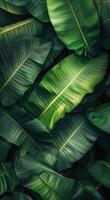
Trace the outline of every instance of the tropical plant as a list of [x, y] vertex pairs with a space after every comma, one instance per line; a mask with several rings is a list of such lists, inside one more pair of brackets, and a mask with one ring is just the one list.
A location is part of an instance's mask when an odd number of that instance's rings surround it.
[[110, 68], [110, 58], [109, 54], [110, 50], [110, 34], [109, 30], [110, 24], [110, 0], [17, 0], [1, 0], [0, 3], [0, 199], [3, 200], [101, 200], [110, 200]]

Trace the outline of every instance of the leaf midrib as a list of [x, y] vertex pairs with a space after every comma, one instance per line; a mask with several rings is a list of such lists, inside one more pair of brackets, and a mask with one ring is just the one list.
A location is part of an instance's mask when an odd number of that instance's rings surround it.
[[72, 134], [61, 147], [59, 150], [59, 153], [61, 153], [63, 149], [64, 149], [67, 144], [71, 139], [77, 132], [84, 124], [85, 122], [84, 120], [76, 129]]
[[79, 30], [81, 34], [85, 44], [88, 50], [90, 50], [89, 45], [82, 30], [76, 15], [75, 12], [74, 8], [72, 7], [70, 1], [68, 0], [66, 0], [71, 10], [77, 25]]
[[40, 180], [41, 178], [42, 182], [44, 182], [44, 183], [49, 189], [51, 191], [55, 194], [57, 194], [55, 195], [59, 197], [58, 198], [60, 197], [61, 199], [62, 197], [59, 193], [54, 190], [56, 189], [51, 188], [49, 184], [46, 182], [45, 178], [42, 177], [42, 173], [40, 176]]
[[28, 18], [30, 19], [24, 20], [22, 21], [8, 26], [5, 26], [3, 29], [5, 30], [0, 31], [0, 36], [3, 34], [15, 29], [21, 26], [26, 25], [31, 22], [35, 20], [32, 18]]
[[34, 51], [33, 51], [29, 54], [28, 55], [24, 60], [23, 60], [19, 66], [17, 66], [17, 68], [15, 70], [7, 80], [2, 86], [0, 90], [1, 93], [5, 87], [6, 87], [13, 77], [17, 72], [26, 60], [31, 56]]
[[86, 68], [86, 66], [80, 71], [79, 72], [66, 86], [67, 87], [63, 87], [65, 88], [53, 99], [47, 107], [41, 114], [38, 118], [38, 119], [42, 119], [41, 118], [47, 111], [58, 98], [67, 90], [65, 89], [69, 89], [68, 88], [77, 78]]

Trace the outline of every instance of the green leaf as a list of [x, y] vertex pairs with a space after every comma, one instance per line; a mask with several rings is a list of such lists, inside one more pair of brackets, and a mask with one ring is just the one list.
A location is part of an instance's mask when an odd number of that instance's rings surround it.
[[93, 93], [91, 94], [87, 94], [79, 105], [74, 109], [73, 110], [72, 114], [73, 113], [82, 112], [86, 112], [89, 108], [94, 106], [97, 105], [97, 102], [101, 102], [101, 98], [104, 93], [106, 86], [106, 76], [102, 82], [101, 80], [101, 83], [97, 85]]
[[31, 86], [39, 72], [40, 72], [42, 68], [41, 65], [44, 63], [47, 56], [49, 52], [51, 47], [51, 43], [49, 42], [45, 42], [40, 39], [36, 38], [28, 38], [24, 39], [19, 39], [10, 44], [10, 43], [3, 46], [0, 50], [0, 96], [2, 104], [6, 106], [14, 103], [19, 100], [26, 90]]
[[87, 185], [94, 188], [95, 189], [97, 189], [99, 186], [99, 182], [97, 181], [96, 180], [91, 174], [86, 167], [86, 161], [85, 163], [85, 167], [79, 163], [78, 164], [76, 168], [75, 169], [75, 165], [73, 165], [72, 170], [70, 169], [68, 170], [72, 173], [68, 176], [70, 177], [71, 174], [71, 176], [72, 178], [76, 180], [82, 185], [86, 187]]
[[11, 163], [0, 163], [0, 195], [1, 195], [6, 192], [12, 192], [14, 189], [19, 183], [18, 179], [14, 171], [13, 167]]
[[48, 143], [52, 141], [52, 138], [50, 134], [49, 133], [48, 129], [36, 118], [34, 118], [28, 114], [27, 114], [23, 108], [19, 108], [18, 106], [13, 106], [15, 107], [11, 107], [7, 109], [6, 110], [6, 111], [16, 122], [20, 124], [23, 129], [30, 134], [30, 135], [34, 140], [35, 141], [38, 143]]
[[1, 8], [7, 11], [8, 12], [13, 13], [17, 15], [27, 15], [28, 14], [25, 8], [23, 7], [13, 6], [13, 5], [9, 3], [4, 0], [0, 0], [0, 8]]
[[92, 111], [89, 113], [88, 114], [88, 118], [90, 122], [100, 129], [110, 134], [110, 104], [108, 103], [106, 104], [100, 105], [100, 106], [96, 108]]
[[34, 115], [40, 119], [48, 129], [52, 129], [57, 121], [65, 115], [65, 113], [72, 111], [82, 100], [87, 93], [92, 93], [96, 85], [102, 80], [104, 76], [106, 71], [107, 59], [107, 55], [105, 54], [101, 54], [100, 56], [93, 59], [89, 60], [82, 56], [80, 57], [76, 55], [71, 55], [67, 57], [60, 62], [48, 72], [39, 84], [33, 91], [28, 100], [25, 106], [28, 111], [33, 115]]
[[29, 3], [29, 0], [20, 0], [22, 1], [16, 0], [11, 0], [13, 1], [8, 0], [4, 0], [4, 1], [9, 3], [15, 6], [24, 6]]
[[7, 157], [8, 153], [11, 148], [11, 144], [4, 140], [5, 139], [0, 138], [0, 162], [3, 161], [5, 161]]
[[21, 21], [27, 17], [27, 16], [18, 15], [11, 13], [8, 12], [0, 8], [0, 30], [2, 26], [3, 27], [17, 22]]
[[103, 35], [102, 42], [102, 46], [106, 49], [110, 49], [110, 33], [109, 29], [110, 25], [110, 1], [108, 0], [100, 0], [99, 4], [98, 5], [98, 10], [100, 17], [102, 25], [102, 37]]
[[[36, 143], [34, 141], [27, 132], [24, 131], [24, 130], [14, 119], [1, 109], [0, 110], [0, 136], [6, 140], [7, 141], [21, 148], [26, 147], [25, 145], [27, 142], [28, 148], [32, 149], [30, 147], [32, 144], [34, 148], [35, 145], [39, 150], [40, 148], [40, 146]], [[7, 122], [6, 124], [4, 123]]]
[[49, 20], [47, 9], [47, 7], [46, 0], [38, 1], [40, 0], [30, 0], [26, 7], [28, 11], [30, 14], [38, 19], [43, 22], [48, 22]]
[[110, 188], [110, 161], [102, 160], [100, 161], [96, 161], [89, 170], [91, 173], [95, 178], [95, 179], [105, 186], [109, 188]]
[[42, 173], [41, 173], [39, 177], [38, 177], [31, 179], [29, 183], [25, 184], [25, 188], [26, 187], [40, 194], [43, 200], [51, 200], [49, 199], [55, 200], [59, 200], [64, 199], [62, 200], [67, 200], [67, 196], [69, 200], [77, 200], [82, 199], [80, 200], [85, 200], [88, 195], [88, 200], [92, 200], [90, 199], [97, 200], [102, 200], [101, 196], [100, 195], [97, 191], [90, 187], [82, 188], [78, 183], [71, 179], [66, 178], [60, 175], [55, 175], [51, 173], [44, 172]]
[[110, 33], [109, 29], [110, 25], [110, 1], [108, 0], [104, 1], [103, 0], [101, 7], [101, 13], [100, 13], [103, 26], [103, 34], [104, 42], [103, 40], [104, 46], [105, 48], [110, 49]]
[[90, 149], [93, 145], [96, 140], [100, 134], [96, 128], [95, 130], [95, 127], [90, 125], [85, 118], [83, 114], [77, 114], [71, 115], [72, 114], [65, 116], [65, 118], [60, 121], [56, 126], [51, 133], [53, 137], [54, 143], [55, 144], [57, 149], [58, 149], [57, 161], [56, 161], [55, 165], [57, 169], [63, 170], [67, 168], [71, 167], [74, 162], [82, 158]]
[[1, 196], [1, 200], [11, 200], [9, 199], [14, 200], [32, 200], [32, 198], [25, 194], [18, 192], [14, 192], [8, 195], [9, 194], [7, 194], [2, 197]]
[[[16, 121], [8, 114], [1, 109], [0, 112], [0, 136], [8, 142], [13, 144], [17, 146], [18, 147], [18, 151], [17, 155], [19, 159], [20, 156], [20, 158], [28, 154], [32, 157], [36, 159], [41, 162], [42, 162], [51, 166], [54, 164], [56, 157], [56, 150], [53, 145], [53, 149], [52, 146], [52, 145], [50, 142], [51, 146], [48, 144], [48, 146], [40, 144], [39, 144], [30, 136], [28, 132], [27, 132], [23, 129], [22, 124], [20, 124]], [[50, 146], [51, 148], [51, 153], [50, 150]], [[8, 123], [5, 123], [6, 122]]]
[[51, 0], [47, 0], [47, 5], [50, 18], [51, 21], [59, 37], [69, 49], [75, 50], [78, 54], [82, 54], [86, 48], [86, 52], [92, 54], [92, 55], [97, 53], [95, 49], [99, 40], [100, 36], [100, 27], [99, 18], [93, 2], [92, 0], [85, 0], [81, 1], [79, 0], [75, 1], [67, 0], [55, 0], [57, 1]]
[[0, 28], [0, 44], [2, 45], [3, 41], [4, 42], [10, 43], [9, 42], [18, 38], [23, 37], [35, 36], [39, 37], [42, 34], [43, 28], [41, 23], [33, 18], [28, 18], [30, 19], [23, 20], [19, 22], [6, 26], [2, 28]]
[[[53, 170], [53, 166], [48, 164], [50, 162], [51, 162], [50, 158], [49, 157], [49, 156], [46, 158], [50, 160], [50, 161], [49, 160], [47, 164], [45, 161], [46, 160], [40, 160], [39, 157], [38, 152], [32, 153], [31, 155], [30, 151], [28, 154], [24, 155], [17, 155], [15, 159], [14, 164], [15, 171], [17, 175], [24, 185], [25, 184], [28, 182], [30, 182], [30, 179], [34, 177], [35, 175], [35, 177], [39, 176], [42, 172], [47, 171], [45, 172], [50, 172], [54, 174], [58, 174], [57, 172]], [[36, 155], [37, 153], [37, 157]]]
[[39, 193], [41, 196], [43, 200], [51, 200], [49, 199], [58, 200], [62, 199], [66, 200], [68, 196], [68, 199], [72, 199], [74, 193], [77, 186], [74, 189], [75, 184], [73, 180], [72, 179], [68, 179], [60, 175], [55, 175], [51, 173], [43, 172], [45, 173], [42, 173], [35, 179], [30, 180], [29, 183], [25, 184], [25, 187], [29, 188], [34, 191]]
[[53, 45], [51, 50], [47, 58], [45, 63], [44, 64], [45, 69], [46, 67], [51, 66], [52, 63], [53, 65], [55, 58], [57, 58], [59, 56], [64, 49], [64, 46], [63, 45], [57, 37], [53, 37], [52, 39], [52, 43]]
[[99, 194], [99, 193], [92, 188], [89, 187], [87, 188], [82, 187], [82, 186], [75, 181], [75, 180], [63, 177], [61, 174], [59, 174], [52, 169], [38, 161], [33, 157], [29, 155], [27, 155], [23, 157], [20, 157], [20, 159], [16, 159], [15, 166], [15, 170], [17, 175], [22, 182], [24, 186], [25, 187], [31, 190], [40, 194], [43, 200], [48, 200], [53, 199], [57, 200], [64, 199], [66, 200], [68, 195], [69, 200], [70, 199], [74, 199], [78, 200], [79, 198], [80, 197], [84, 195], [83, 199], [87, 194], [92, 198], [93, 199], [94, 199], [101, 198]]
[[96, 5], [100, 5], [101, 4], [103, 0], [95, 0]]
[[54, 63], [55, 59], [58, 63], [58, 60], [56, 58], [61, 54], [65, 47], [61, 41], [57, 36], [51, 24], [52, 23], [45, 23], [44, 26], [44, 30], [43, 28], [44, 32], [43, 33], [46, 40], [51, 40], [52, 42], [52, 47], [50, 52], [48, 56], [44, 65], [45, 69], [46, 68], [50, 66], [50, 68], [53, 63]]
[[26, 7], [27, 11], [33, 16], [43, 22], [48, 22], [49, 20], [47, 9], [47, 7], [46, 0], [39, 0], [41, 1], [37, 0], [25, 0], [21, 2], [20, 2], [17, 0], [13, 1], [9, 0], [5, 0], [8, 2], [13, 5], [18, 6], [22, 6], [22, 5]]

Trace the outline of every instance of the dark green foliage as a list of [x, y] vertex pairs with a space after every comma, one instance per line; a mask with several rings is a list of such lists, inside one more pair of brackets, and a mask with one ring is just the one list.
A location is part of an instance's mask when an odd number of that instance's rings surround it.
[[110, 200], [110, 68], [110, 0], [0, 0], [0, 200]]

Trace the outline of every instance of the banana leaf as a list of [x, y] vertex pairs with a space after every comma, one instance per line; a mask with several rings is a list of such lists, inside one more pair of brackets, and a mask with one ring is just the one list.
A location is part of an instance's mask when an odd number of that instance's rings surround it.
[[24, 39], [19, 39], [15, 41], [2, 46], [0, 50], [0, 99], [1, 103], [5, 106], [10, 105], [18, 101], [28, 88], [32, 85], [38, 74], [42, 69], [41, 64], [42, 66], [51, 48], [51, 42], [45, 42], [42, 40], [38, 38], [22, 38]]
[[15, 6], [4, 0], [0, 0], [0, 8], [1, 8], [7, 11], [8, 12], [13, 13], [17, 15], [28, 15], [28, 13], [24, 7], [21, 7]]
[[[41, 162], [45, 163], [48, 165], [52, 166], [54, 163], [56, 159], [56, 154], [57, 152], [53, 144], [53, 149], [51, 144], [51, 153], [50, 150], [50, 146], [48, 145], [42, 145], [38, 143], [30, 136], [30, 134], [23, 129], [22, 125], [17, 122], [7, 113], [2, 109], [0, 111], [0, 136], [8, 142], [12, 144], [16, 145], [17, 149], [18, 149], [18, 153], [17, 154], [20, 159], [22, 157], [29, 154], [30, 156], [36, 159]], [[4, 123], [7, 122], [6, 124]]]
[[24, 109], [17, 106], [12, 106], [14, 107], [11, 107], [7, 109], [6, 110], [6, 111], [16, 122], [20, 124], [25, 131], [29, 133], [32, 138], [38, 143], [40, 144], [42, 143], [47, 144], [45, 143], [49, 144], [51, 141], [52, 143], [52, 137], [49, 133], [48, 129], [36, 118], [34, 118], [30, 115], [27, 113], [26, 113]]
[[106, 187], [110, 188], [110, 161], [105, 160], [101, 160], [99, 161], [95, 161], [97, 162], [93, 163], [92, 167], [89, 169], [90, 173], [94, 176], [97, 181], [100, 181], [98, 182]]
[[49, 20], [47, 9], [47, 7], [46, 0], [39, 0], [41, 1], [37, 0], [25, 0], [21, 1], [15, 0], [16, 1], [11, 0], [13, 1], [9, 0], [4, 0], [6, 1], [14, 6], [20, 6], [18, 7], [24, 6], [31, 15], [43, 22], [48, 22]]
[[0, 165], [0, 195], [4, 194], [3, 193], [15, 191], [14, 190], [17, 185], [19, 185], [19, 181], [16, 175], [12, 164], [10, 163], [5, 163], [1, 162]]
[[97, 11], [94, 4], [93, 0], [76, 0], [78, 1], [72, 0], [74, 1], [68, 0], [55, 0], [57, 1], [51, 0], [47, 0], [47, 5], [50, 19], [54, 28], [57, 33], [59, 37], [66, 46], [68, 48], [76, 51], [77, 54], [83, 54], [85, 50], [85, 52], [91, 54], [92, 56], [97, 54], [97, 45], [100, 39], [100, 23]]
[[6, 42], [8, 43], [10, 42], [21, 37], [21, 38], [24, 37], [37, 36], [37, 37], [41, 36], [43, 32], [43, 28], [41, 23], [33, 18], [28, 18], [30, 19], [26, 19], [10, 25], [3, 27], [0, 28], [0, 45], [3, 45], [5, 41]]
[[59, 170], [64, 170], [64, 169], [72, 167], [73, 163], [76, 161], [81, 159], [91, 148], [99, 136], [100, 136], [101, 132], [93, 126], [90, 125], [92, 124], [89, 124], [84, 115], [85, 114], [79, 114], [75, 113], [77, 114], [71, 114], [66, 116], [61, 120], [57, 124], [55, 128], [51, 131], [51, 135], [52, 133], [54, 143], [58, 151], [56, 163], [55, 161], [55, 167]]
[[108, 0], [102, 2], [101, 11], [101, 16], [103, 27], [103, 47], [106, 49], [110, 49], [110, 35], [109, 31], [110, 23], [110, 11], [109, 13], [110, 7], [110, 1]]
[[87, 194], [89, 195], [90, 199], [93, 197], [93, 199], [102, 199], [100, 195], [94, 188], [90, 187], [85, 187], [80, 185], [79, 183], [72, 179], [64, 177], [63, 176], [47, 166], [36, 160], [36, 159], [29, 155], [27, 155], [23, 157], [20, 157], [20, 159], [17, 158], [14, 167], [15, 165], [15, 171], [17, 175], [22, 182], [23, 186], [31, 190], [40, 194], [42, 199], [45, 200], [49, 199], [50, 200], [51, 198], [57, 200], [64, 199], [66, 200], [68, 195], [69, 200], [70, 199], [75, 199], [77, 200], [82, 197], [85, 198]]
[[110, 1], [108, 0], [100, 0], [100, 1], [98, 4], [96, 1], [98, 11], [102, 25], [102, 46], [106, 49], [110, 49], [110, 33], [109, 29], [110, 25], [110, 11], [109, 13], [110, 7]]
[[5, 161], [9, 152], [11, 148], [11, 144], [3, 139], [3, 138], [0, 137], [0, 162]]
[[101, 105], [98, 107], [94, 109], [89, 113], [87, 114], [89, 121], [97, 127], [105, 132], [108, 132], [106, 133], [110, 134], [110, 104], [108, 103]]
[[80, 199], [85, 200], [86, 196], [88, 196], [88, 200], [92, 200], [90, 199], [97, 200], [101, 200], [103, 199], [98, 192], [94, 189], [90, 187], [85, 187], [85, 188], [79, 184], [75, 181], [71, 179], [67, 178], [64, 177], [58, 174], [59, 175], [54, 175], [54, 174], [50, 172], [43, 172], [37, 177], [31, 178], [29, 182], [23, 185], [26, 187], [34, 191], [34, 192], [38, 192], [41, 196], [43, 200], [51, 200], [49, 199], [58, 200], [66, 200], [68, 196], [68, 199], [71, 200], [76, 200]]
[[9, 199], [14, 200], [32, 200], [32, 198], [25, 194], [20, 192], [14, 192], [8, 195], [9, 194], [7, 194], [2, 197], [1, 196], [1, 200], [11, 200]]
[[44, 77], [39, 84], [33, 91], [25, 105], [26, 110], [43, 122], [46, 127], [50, 130], [53, 129], [53, 128], [55, 124], [60, 118], [64, 117], [65, 113], [72, 111], [82, 100], [86, 94], [91, 93], [93, 92], [95, 87], [104, 77], [106, 70], [107, 60], [107, 56], [105, 53], [100, 55], [100, 56], [90, 60], [88, 60], [84, 57], [83, 56], [71, 55], [67, 57], [60, 62], [49, 71]]
[[29, 3], [29, 0], [20, 0], [22, 1], [16, 0], [11, 0], [13, 1], [8, 0], [4, 0], [4, 1], [9, 3], [15, 6], [24, 6]]
[[44, 68], [46, 68], [52, 65], [57, 57], [61, 54], [64, 49], [64, 46], [57, 37], [53, 37], [52, 39], [52, 43], [53, 45], [49, 54], [44, 64]]

